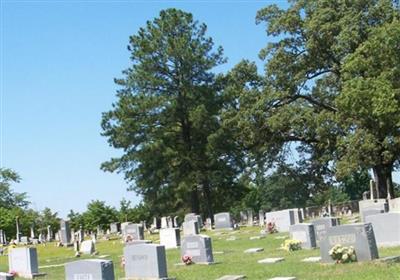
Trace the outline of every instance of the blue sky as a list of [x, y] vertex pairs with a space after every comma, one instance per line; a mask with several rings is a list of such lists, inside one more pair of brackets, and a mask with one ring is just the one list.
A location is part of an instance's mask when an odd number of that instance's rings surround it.
[[100, 136], [101, 113], [110, 109], [117, 89], [113, 82], [113, 77], [121, 77], [121, 71], [129, 66], [129, 54], [126, 48], [129, 36], [135, 33], [146, 21], [155, 18], [162, 8], [176, 7], [193, 13], [196, 19], [208, 25], [208, 34], [213, 37], [216, 44], [224, 47], [228, 63], [217, 70], [225, 71], [244, 58], [257, 61], [261, 68], [263, 64], [256, 55], [269, 42], [263, 27], [255, 25], [255, 14], [260, 8], [272, 3], [286, 6], [285, 1], [58, 1], [2, 1], [1, 8], [1, 125], [1, 165], [16, 170], [24, 180], [13, 188], [19, 192], [28, 192], [33, 208], [40, 210], [47, 206], [65, 216], [70, 210], [83, 211], [90, 200], [99, 198], [116, 207], [124, 196], [135, 203], [140, 200], [134, 193], [126, 191], [126, 186], [121, 175], [101, 172], [100, 163], [119, 153], [107, 145], [106, 139]]

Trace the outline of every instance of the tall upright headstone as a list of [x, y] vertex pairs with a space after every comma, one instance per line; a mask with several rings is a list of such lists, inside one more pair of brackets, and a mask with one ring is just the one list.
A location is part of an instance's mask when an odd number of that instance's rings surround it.
[[214, 219], [215, 227], [216, 230], [224, 229], [228, 229], [229, 230], [233, 229], [233, 224], [230, 213], [228, 212], [221, 212], [223, 213], [218, 213], [214, 215]]
[[180, 226], [179, 221], [179, 217], [178, 216], [174, 216], [173, 223], [175, 228], [179, 228]]
[[349, 224], [338, 226], [328, 228], [326, 233], [320, 241], [321, 262], [328, 263], [334, 262], [329, 253], [329, 252], [335, 245], [350, 246], [354, 247], [356, 255], [358, 261], [367, 261], [379, 258], [378, 250], [377, 247], [373, 228], [371, 223], [360, 223], [356, 224]]
[[9, 271], [13, 271], [17, 273], [19, 277], [26, 278], [32, 278], [36, 276], [43, 275], [39, 273], [38, 268], [38, 261], [36, 248], [30, 248], [23, 247], [19, 248], [15, 248], [11, 249], [8, 256], [9, 266]]
[[6, 241], [4, 237], [4, 231], [2, 230], [0, 230], [0, 244], [2, 245], [6, 244]]
[[111, 260], [95, 259], [85, 259], [87, 260], [82, 260], [71, 262], [65, 264], [65, 280], [115, 280], [114, 273], [113, 263]]
[[263, 210], [259, 210], [259, 224], [261, 227], [265, 226], [265, 212]]
[[61, 220], [60, 223], [60, 241], [63, 245], [67, 245], [71, 244], [71, 230], [69, 224], [69, 222], [64, 220]]
[[169, 228], [165, 229], [160, 229], [159, 233], [160, 239], [160, 244], [165, 246], [166, 249], [175, 248], [179, 247], [180, 245], [180, 232], [179, 228]]
[[205, 235], [190, 235], [184, 237], [182, 241], [181, 248], [181, 256], [187, 256], [191, 257], [194, 263], [200, 263], [209, 264], [214, 262], [213, 255], [211, 238]]
[[161, 220], [161, 228], [168, 228], [168, 222], [167, 217], [162, 217]]
[[197, 215], [193, 213], [190, 213], [186, 215], [185, 216], [184, 222], [195, 221], [197, 221], [198, 230], [200, 231], [202, 227], [203, 222], [201, 216], [199, 215]]
[[163, 279], [168, 278], [167, 271], [167, 265], [166, 258], [165, 247], [161, 245], [151, 244], [140, 244], [136, 245], [128, 245], [124, 247], [125, 271], [125, 277], [129, 279], [131, 278], [136, 279]]
[[47, 227], [47, 234], [46, 238], [47, 242], [50, 242], [53, 238], [53, 234], [51, 228], [51, 227], [49, 224]]
[[16, 240], [18, 244], [21, 240], [21, 235], [19, 225], [19, 218], [17, 215], [16, 220]]
[[248, 209], [247, 212], [247, 225], [249, 226], [253, 226], [254, 221], [253, 220], [253, 213], [252, 209]]

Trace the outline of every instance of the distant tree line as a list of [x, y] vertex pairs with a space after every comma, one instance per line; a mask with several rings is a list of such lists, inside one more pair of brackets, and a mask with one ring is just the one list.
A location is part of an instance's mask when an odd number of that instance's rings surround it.
[[255, 22], [266, 27], [266, 34], [275, 38], [258, 55], [266, 63], [262, 75], [254, 62], [243, 60], [226, 73], [217, 75], [217, 67], [226, 62], [222, 47], [215, 47], [212, 38], [206, 35], [207, 27], [193, 18], [192, 14], [176, 9], [163, 10], [157, 18], [150, 20], [134, 35], [130, 36], [128, 48], [131, 64], [115, 82], [119, 87], [117, 98], [110, 111], [103, 113], [102, 122], [103, 135], [112, 147], [123, 151], [122, 156], [113, 158], [101, 165], [104, 171], [123, 173], [130, 188], [143, 198], [142, 207], [148, 210], [150, 215], [160, 216], [196, 212], [211, 217], [214, 212], [238, 208], [269, 209], [315, 205], [361, 198], [363, 192], [369, 190], [370, 169], [381, 198], [396, 197], [396, 185], [392, 180], [392, 172], [400, 167], [400, 34], [399, 10], [392, 0], [339, 1], [325, 0], [295, 0], [286, 10], [272, 4], [258, 11]]

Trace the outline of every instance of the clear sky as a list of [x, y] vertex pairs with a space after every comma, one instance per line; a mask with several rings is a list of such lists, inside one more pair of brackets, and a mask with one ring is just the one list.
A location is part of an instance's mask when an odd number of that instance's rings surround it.
[[107, 1], [15, 1], [1, 0], [1, 165], [16, 170], [24, 180], [13, 187], [17, 192], [28, 192], [33, 208], [40, 210], [47, 206], [65, 216], [72, 209], [82, 212], [90, 200], [99, 199], [117, 207], [120, 200], [124, 197], [136, 203], [141, 200], [133, 193], [127, 191], [122, 175], [105, 173], [99, 169], [100, 164], [112, 156], [118, 155], [118, 151], [108, 146], [106, 139], [100, 136], [101, 113], [110, 109], [117, 89], [113, 82], [113, 77], [121, 77], [121, 71], [129, 66], [129, 54], [126, 48], [129, 36], [136, 33], [141, 26], [158, 15], [162, 8], [176, 7], [193, 13], [196, 19], [208, 25], [208, 34], [213, 37], [216, 44], [224, 47], [228, 63], [217, 70], [225, 71], [244, 58], [256, 61], [262, 67], [263, 63], [257, 58], [258, 52], [269, 42], [263, 27], [255, 24], [256, 11], [270, 3], [286, 5], [285, 1]]

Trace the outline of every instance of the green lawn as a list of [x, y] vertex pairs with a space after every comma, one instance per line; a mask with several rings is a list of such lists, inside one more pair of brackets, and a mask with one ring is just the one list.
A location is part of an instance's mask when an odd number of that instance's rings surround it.
[[[249, 240], [249, 237], [258, 235], [260, 230], [257, 226], [250, 228], [243, 228], [239, 231], [218, 233], [214, 232], [207, 232], [212, 238], [213, 242], [214, 258], [217, 264], [208, 266], [202, 265], [176, 266], [175, 264], [180, 262], [180, 255], [178, 249], [167, 250], [168, 266], [169, 277], [175, 277], [179, 280], [189, 279], [194, 280], [201, 280], [216, 279], [226, 274], [241, 274], [246, 275], [248, 279], [266, 279], [279, 276], [296, 276], [298, 280], [306, 279], [315, 280], [319, 279], [384, 280], [393, 280], [400, 279], [400, 263], [388, 264], [373, 262], [338, 265], [326, 265], [300, 262], [304, 257], [319, 256], [319, 250], [303, 250], [289, 253], [278, 249], [283, 241], [275, 238], [285, 234], [275, 234], [259, 240]], [[46, 266], [64, 263], [75, 260], [73, 248], [56, 248], [53, 243], [46, 246], [38, 245], [38, 253], [40, 266]], [[114, 264], [116, 279], [122, 278], [124, 274], [120, 266], [120, 261], [122, 253], [122, 244], [118, 241], [101, 241], [96, 244], [100, 255], [109, 255]], [[40, 272], [46, 272], [48, 276], [40, 279], [64, 280], [64, 267], [41, 268]], [[275, 264], [258, 264], [256, 261], [267, 257], [284, 257], [285, 261]], [[386, 249], [379, 249], [380, 257], [400, 255], [400, 247]], [[263, 252], [252, 254], [243, 254], [244, 249], [259, 247], [265, 248]], [[0, 256], [0, 271], [8, 271], [7, 257]], [[232, 234], [238, 238], [234, 241], [226, 241]], [[147, 238], [157, 241], [159, 235], [153, 235]]]

